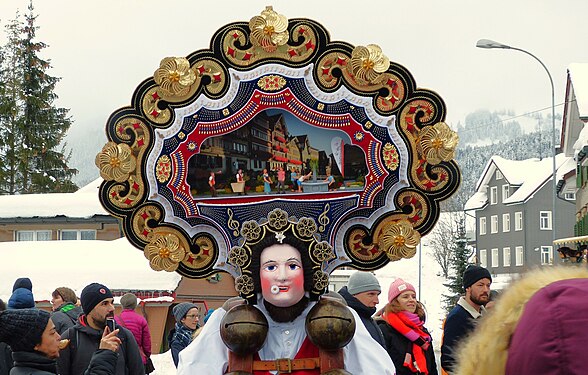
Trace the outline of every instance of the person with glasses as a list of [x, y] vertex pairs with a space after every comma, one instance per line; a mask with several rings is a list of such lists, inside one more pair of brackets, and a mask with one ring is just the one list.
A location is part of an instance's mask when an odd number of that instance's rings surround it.
[[194, 303], [184, 302], [177, 305], [173, 308], [172, 312], [176, 320], [175, 328], [170, 333], [168, 340], [169, 346], [171, 350], [174, 363], [177, 368], [178, 365], [180, 352], [189, 345], [192, 340], [192, 336], [199, 326], [198, 308]]

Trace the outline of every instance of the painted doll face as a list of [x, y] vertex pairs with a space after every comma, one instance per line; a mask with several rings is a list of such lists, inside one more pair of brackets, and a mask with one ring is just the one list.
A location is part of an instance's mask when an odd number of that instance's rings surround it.
[[299, 251], [287, 244], [275, 244], [263, 250], [260, 256], [260, 274], [261, 286], [263, 298], [271, 304], [278, 307], [289, 307], [295, 304], [301, 300], [305, 294], [304, 287], [304, 277], [301, 258]]

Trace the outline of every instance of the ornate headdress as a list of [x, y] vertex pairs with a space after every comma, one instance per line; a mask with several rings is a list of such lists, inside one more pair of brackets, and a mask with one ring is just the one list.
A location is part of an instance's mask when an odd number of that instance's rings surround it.
[[[109, 141], [95, 159], [105, 181], [100, 188], [100, 199], [107, 211], [120, 218], [125, 235], [134, 246], [143, 250], [155, 270], [176, 271], [187, 277], [202, 278], [223, 270], [236, 278], [239, 292], [249, 299], [252, 295], [251, 254], [257, 243], [267, 236], [293, 236], [307, 245], [314, 281], [311, 293], [317, 295], [325, 291], [328, 274], [343, 263], [362, 270], [374, 270], [396, 260], [413, 256], [421, 236], [429, 232], [439, 217], [439, 203], [455, 192], [461, 177], [453, 158], [458, 136], [444, 123], [445, 105], [435, 92], [420, 88], [406, 68], [388, 59], [377, 45], [358, 46], [332, 41], [323, 26], [309, 19], [288, 19], [268, 7], [249, 22], [227, 24], [213, 36], [210, 49], [196, 51], [186, 57], [165, 57], [152, 77], [141, 83], [133, 95], [132, 104], [111, 114], [106, 128]], [[220, 196], [211, 199], [205, 182], [211, 172], [218, 173], [217, 183], [240, 168], [251, 170], [276, 169], [337, 168], [343, 176], [348, 157], [362, 172], [335, 191], [315, 191], [321, 184], [304, 182], [305, 193], [276, 196], [265, 194], [237, 194], [257, 187], [254, 179], [246, 183], [219, 186]], [[329, 133], [322, 137], [330, 142], [331, 153], [314, 145], [316, 132]], [[289, 130], [285, 117], [298, 119], [302, 131]]]

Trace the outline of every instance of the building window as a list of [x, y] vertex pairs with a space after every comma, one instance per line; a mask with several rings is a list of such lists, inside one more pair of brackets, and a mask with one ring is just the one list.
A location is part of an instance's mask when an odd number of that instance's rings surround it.
[[507, 184], [503, 185], [502, 186], [502, 202], [509, 198], [509, 185]]
[[552, 228], [552, 220], [551, 211], [540, 211], [540, 230], [551, 230]]
[[498, 233], [498, 216], [496, 215], [492, 215], [491, 218], [491, 233]]
[[564, 199], [570, 201], [575, 201], [576, 199], [576, 194], [574, 193], [565, 193], [564, 195]]
[[486, 217], [481, 217], [479, 220], [479, 233], [480, 235], [484, 235], [487, 233], [486, 226]]
[[494, 186], [490, 188], [490, 204], [493, 205], [497, 204], [497, 188], [498, 187]]
[[511, 251], [510, 247], [507, 247], [503, 248], [503, 266], [505, 267], [509, 267], [511, 264]]
[[60, 240], [95, 240], [96, 238], [96, 231], [94, 230], [61, 230], [60, 233]]
[[523, 264], [523, 247], [521, 246], [516, 246], [515, 249], [515, 265], [518, 266], [522, 266]]
[[552, 264], [553, 261], [552, 246], [541, 246], [541, 264], [544, 265], [548, 265]]
[[498, 267], [499, 263], [499, 257], [498, 248], [493, 248], [491, 251], [491, 267]]
[[523, 227], [523, 219], [522, 212], [515, 212], [515, 231], [521, 231]]
[[29, 230], [27, 231], [16, 231], [15, 237], [15, 241], [47, 241], [52, 240], [52, 230]]
[[487, 250], [485, 249], [481, 249], [479, 253], [480, 255], [480, 259], [479, 259], [481, 268], [482, 267], [487, 268]]
[[496, 180], [500, 180], [503, 179], [503, 175], [500, 170], [496, 170], [496, 172], [495, 176]]
[[503, 226], [503, 232], [509, 232], [510, 230], [510, 213], [509, 213], [501, 215], [503, 218], [502, 222]]

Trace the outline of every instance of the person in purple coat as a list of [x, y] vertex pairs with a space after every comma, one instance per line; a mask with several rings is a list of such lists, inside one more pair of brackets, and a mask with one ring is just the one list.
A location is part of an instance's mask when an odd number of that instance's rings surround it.
[[151, 337], [149, 327], [146, 319], [135, 311], [137, 304], [137, 297], [132, 293], [126, 293], [121, 297], [120, 302], [123, 309], [121, 313], [114, 317], [117, 323], [131, 331], [136, 340], [139, 348], [144, 366], [151, 354]]

